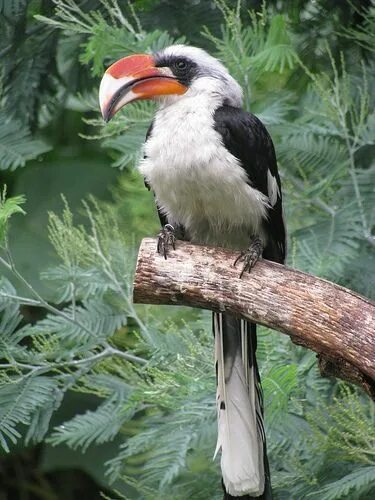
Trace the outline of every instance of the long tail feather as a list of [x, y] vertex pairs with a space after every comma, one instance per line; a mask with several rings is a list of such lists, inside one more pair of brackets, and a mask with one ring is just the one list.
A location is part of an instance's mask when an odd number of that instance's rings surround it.
[[268, 499], [272, 498], [270, 490], [268, 467], [265, 452], [265, 438], [263, 420], [263, 406], [261, 386], [255, 357], [256, 343], [255, 326], [247, 322], [222, 313], [213, 313], [213, 327], [215, 339], [215, 358], [217, 374], [217, 393], [218, 437], [215, 456], [221, 448], [221, 468], [227, 500], [234, 497], [250, 498], [254, 497]]

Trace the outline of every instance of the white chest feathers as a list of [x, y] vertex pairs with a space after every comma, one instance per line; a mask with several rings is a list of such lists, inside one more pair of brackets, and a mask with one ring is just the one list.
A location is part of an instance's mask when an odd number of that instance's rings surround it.
[[196, 242], [226, 245], [234, 247], [244, 247], [253, 233], [261, 235], [261, 223], [266, 214], [269, 201], [261, 192], [249, 185], [247, 175], [237, 159], [223, 146], [220, 135], [214, 129], [213, 112], [207, 108], [207, 103], [192, 103], [183, 101], [160, 110], [156, 115], [151, 136], [145, 144], [145, 157], [141, 162], [139, 168], [154, 192], [159, 209], [165, 214], [172, 225], [182, 224], [190, 239]]

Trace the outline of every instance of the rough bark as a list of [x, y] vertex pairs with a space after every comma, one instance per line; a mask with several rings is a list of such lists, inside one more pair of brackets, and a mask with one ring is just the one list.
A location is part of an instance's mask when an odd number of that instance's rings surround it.
[[327, 281], [288, 267], [264, 260], [260, 260], [250, 274], [245, 274], [239, 279], [240, 267], [234, 268], [233, 263], [239, 253], [224, 249], [194, 245], [178, 240], [175, 251], [171, 250], [167, 260], [156, 253], [156, 239], [146, 238], [142, 242], [139, 252], [134, 285], [134, 302], [142, 303], [182, 305], [232, 313], [287, 334], [294, 342], [317, 352], [320, 357], [321, 373], [326, 376], [336, 376], [359, 385], [371, 396], [375, 398], [375, 303], [352, 291]]

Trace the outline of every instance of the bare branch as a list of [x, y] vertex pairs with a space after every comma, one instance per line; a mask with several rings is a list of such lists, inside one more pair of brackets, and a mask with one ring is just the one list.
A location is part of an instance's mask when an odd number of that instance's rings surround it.
[[257, 263], [251, 274], [239, 279], [239, 269], [232, 267], [237, 253], [219, 248], [199, 246], [179, 241], [175, 251], [171, 251], [167, 260], [156, 253], [156, 239], [145, 238], [142, 243], [139, 252], [134, 285], [134, 302], [141, 303], [183, 305], [231, 313], [288, 334], [294, 342], [315, 351], [322, 356], [322, 372], [326, 375], [334, 375], [358, 384], [371, 396], [375, 397], [375, 304], [368, 299], [340, 286], [293, 269], [264, 260]]

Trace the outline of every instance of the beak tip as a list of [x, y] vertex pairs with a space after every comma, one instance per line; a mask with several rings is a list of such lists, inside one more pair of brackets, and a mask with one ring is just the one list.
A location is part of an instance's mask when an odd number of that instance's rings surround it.
[[111, 111], [110, 107], [101, 105], [100, 107], [101, 109], [101, 114], [104, 122], [107, 123], [110, 121], [113, 116], [113, 114]]

